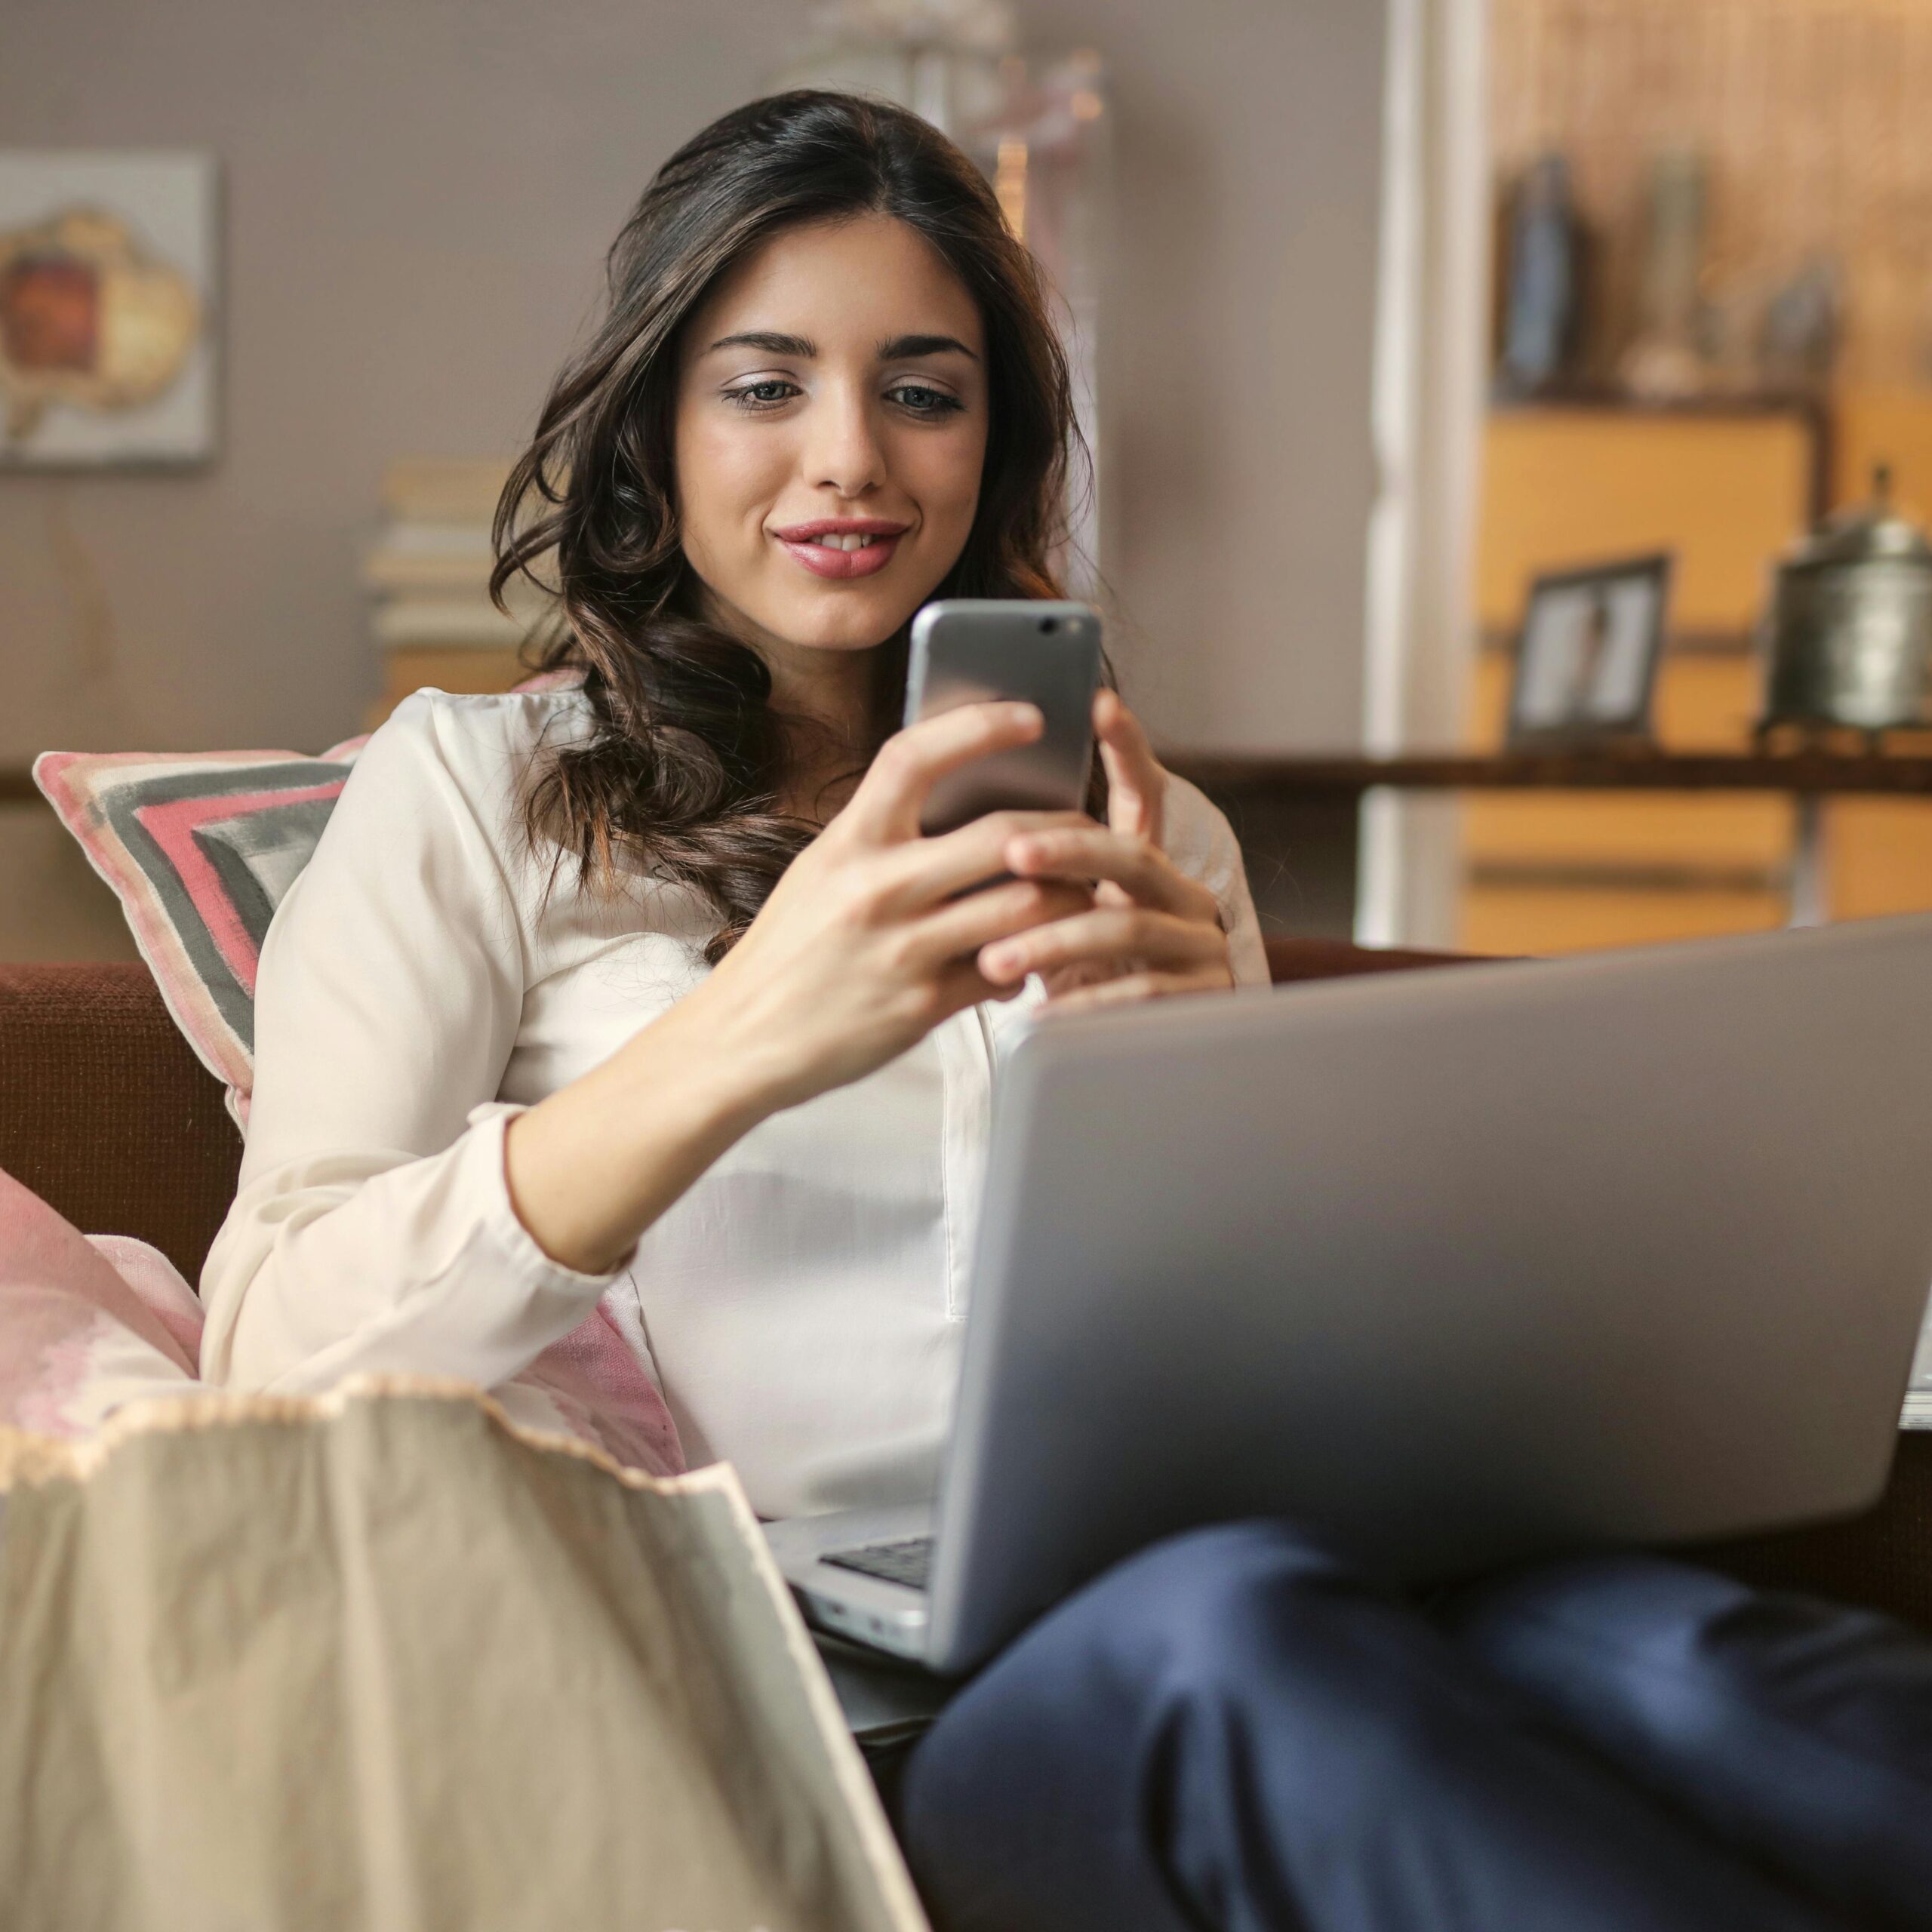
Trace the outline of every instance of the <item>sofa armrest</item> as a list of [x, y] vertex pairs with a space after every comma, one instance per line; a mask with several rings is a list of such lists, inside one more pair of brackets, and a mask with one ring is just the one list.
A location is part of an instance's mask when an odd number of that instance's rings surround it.
[[1277, 983], [1475, 963], [1484, 956], [1441, 951], [1364, 947], [1334, 938], [1274, 937], [1264, 940], [1272, 981]]
[[234, 1193], [242, 1149], [219, 1082], [201, 1066], [172, 1022], [145, 966], [119, 964], [0, 966], [0, 1165], [85, 1232], [135, 1235], [159, 1248], [192, 1283]]

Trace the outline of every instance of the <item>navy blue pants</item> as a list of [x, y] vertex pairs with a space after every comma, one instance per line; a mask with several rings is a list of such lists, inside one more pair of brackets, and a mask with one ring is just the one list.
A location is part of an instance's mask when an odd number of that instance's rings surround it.
[[1573, 1561], [1463, 1591], [1423, 1611], [1364, 1583], [1313, 1541], [1279, 1524], [1246, 1524], [1191, 1534], [1123, 1564], [1042, 1620], [960, 1693], [905, 1765], [897, 1808], [907, 1856], [943, 1932], [1809, 1932], [1826, 1927], [1932, 1927], [1932, 1647], [1890, 1620], [1790, 1596], [1768, 1596], [1689, 1566], [1640, 1557]]

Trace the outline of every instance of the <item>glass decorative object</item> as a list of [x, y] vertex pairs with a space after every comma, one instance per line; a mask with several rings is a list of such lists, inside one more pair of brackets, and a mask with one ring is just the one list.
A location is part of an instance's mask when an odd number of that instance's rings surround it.
[[1572, 199], [1567, 162], [1554, 152], [1540, 157], [1515, 189], [1507, 212], [1507, 263], [1502, 348], [1497, 374], [1497, 390], [1506, 398], [1522, 398], [1543, 395], [1561, 387], [1573, 374], [1580, 325], [1583, 238]]

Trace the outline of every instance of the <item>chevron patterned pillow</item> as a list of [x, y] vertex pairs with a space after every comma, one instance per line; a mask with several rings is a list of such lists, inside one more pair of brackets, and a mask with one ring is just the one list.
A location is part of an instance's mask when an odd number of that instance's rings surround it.
[[357, 737], [314, 757], [278, 751], [177, 754], [44, 752], [33, 765], [34, 780], [119, 900], [142, 957], [153, 974], [168, 1009], [202, 1063], [227, 1086], [229, 1111], [245, 1127], [252, 1081], [254, 1001], [257, 962], [269, 921], [285, 891], [310, 857], [365, 738]]

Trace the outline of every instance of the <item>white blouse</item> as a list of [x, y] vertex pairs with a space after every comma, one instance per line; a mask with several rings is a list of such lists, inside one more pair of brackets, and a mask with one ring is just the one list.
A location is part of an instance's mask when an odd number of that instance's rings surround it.
[[[996, 1061], [1038, 995], [961, 1014], [878, 1073], [768, 1118], [742, 1139], [650, 1228], [618, 1270], [587, 1276], [550, 1261], [519, 1223], [503, 1178], [506, 1118], [590, 1070], [700, 980], [713, 918], [688, 890], [647, 878], [618, 899], [581, 894], [566, 863], [545, 901], [550, 854], [526, 851], [516, 824], [518, 776], [540, 745], [587, 732], [589, 706], [571, 690], [481, 697], [421, 691], [402, 705], [363, 751], [313, 857], [277, 909], [259, 962], [255, 1084], [238, 1192], [203, 1272], [205, 1378], [246, 1389], [314, 1392], [355, 1371], [423, 1371], [500, 1387], [603, 1303], [663, 1393], [691, 1463], [729, 1458], [763, 1515], [921, 1499], [931, 1494], [952, 1397], [970, 1239]], [[1177, 865], [1214, 890], [1241, 983], [1265, 983], [1267, 968], [1237, 845], [1224, 819], [1192, 786], [1170, 780], [1166, 844]], [[557, 1427], [541, 1393], [520, 1385], [506, 1397], [518, 1419]]]

